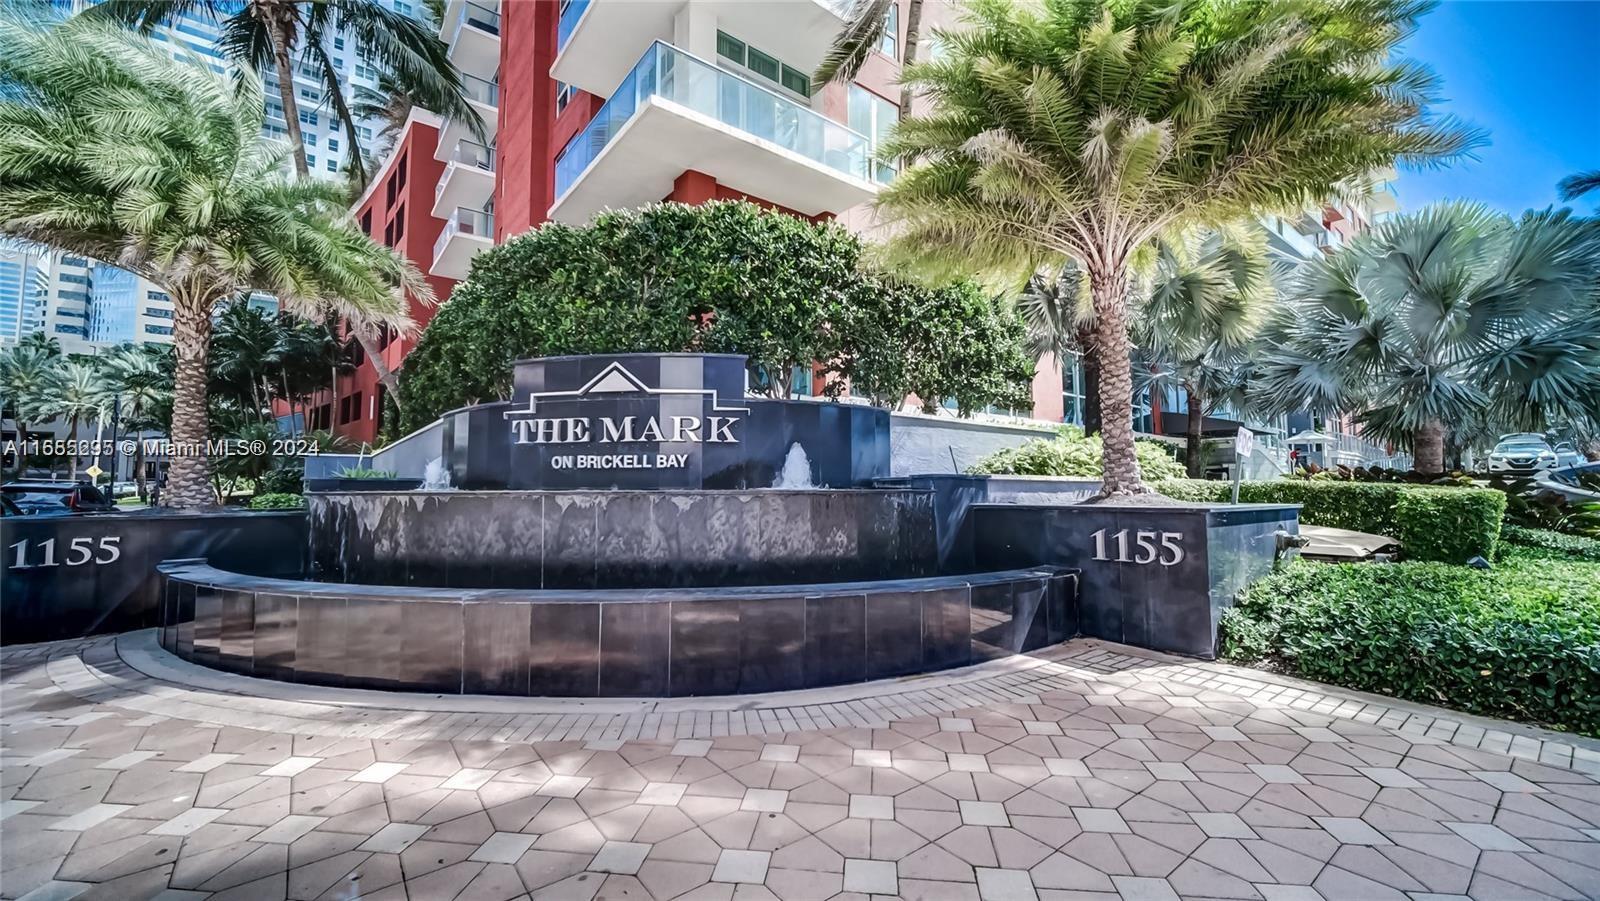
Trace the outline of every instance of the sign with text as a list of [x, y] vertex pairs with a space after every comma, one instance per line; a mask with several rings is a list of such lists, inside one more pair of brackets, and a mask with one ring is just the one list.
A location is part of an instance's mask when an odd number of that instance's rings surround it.
[[744, 399], [744, 358], [730, 355], [670, 354], [632, 354], [628, 355], [544, 358], [518, 362], [512, 406], [504, 413], [512, 457], [512, 487], [629, 488], [699, 487], [708, 453], [715, 457], [718, 448], [734, 449], [743, 442], [750, 410]]

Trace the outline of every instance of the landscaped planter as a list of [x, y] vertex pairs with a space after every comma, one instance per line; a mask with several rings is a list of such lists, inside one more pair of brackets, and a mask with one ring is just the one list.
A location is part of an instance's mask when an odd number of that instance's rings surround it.
[[357, 478], [333, 477], [331, 478], [310, 478], [305, 481], [306, 490], [316, 492], [336, 492], [363, 491], [390, 492], [409, 491], [419, 489], [423, 481], [418, 478]]

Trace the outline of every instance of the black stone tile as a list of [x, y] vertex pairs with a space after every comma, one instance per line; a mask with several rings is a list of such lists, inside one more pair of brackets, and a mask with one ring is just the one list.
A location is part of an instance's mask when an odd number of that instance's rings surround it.
[[1049, 604], [1049, 576], [1035, 579], [1021, 580], [1013, 583], [1013, 600], [1016, 623], [1010, 650], [1015, 653], [1039, 649], [1050, 644], [1048, 626]]
[[594, 495], [572, 494], [556, 494], [545, 497], [542, 514], [543, 554], [542, 588], [594, 588], [596, 583], [598, 519], [603, 498]]
[[403, 655], [403, 641], [406, 634], [403, 613], [408, 602], [379, 598], [365, 598], [351, 597], [347, 604], [347, 620], [350, 626], [347, 636], [344, 669], [347, 686], [355, 688], [390, 689], [401, 687], [401, 659]]
[[218, 666], [223, 669], [248, 675], [253, 671], [254, 597], [253, 592], [223, 589], [220, 593], [220, 616], [221, 628]]
[[604, 696], [633, 697], [664, 697], [669, 689], [669, 658], [670, 604], [641, 602], [637, 603], [601, 603], [599, 695]]
[[466, 604], [464, 610], [465, 643], [464, 656], [463, 690], [468, 693], [528, 695], [529, 687], [531, 610], [535, 604], [482, 602]]
[[194, 625], [196, 586], [189, 582], [182, 582], [178, 585], [176, 601], [176, 654], [186, 659], [192, 659], [194, 651]]
[[295, 682], [341, 686], [345, 684], [347, 641], [347, 600], [342, 597], [300, 596], [295, 623]]
[[675, 697], [728, 694], [740, 689], [741, 631], [743, 627], [740, 602], [736, 600], [720, 601], [671, 602], [670, 684], [668, 694]]
[[922, 609], [925, 598], [935, 592], [875, 592], [865, 596], [866, 679], [877, 679], [914, 673], [921, 670], [923, 659], [922, 634]]
[[294, 680], [298, 602], [297, 598], [289, 595], [258, 593], [255, 600], [254, 675], [263, 678], [271, 678], [287, 681]]
[[217, 666], [220, 661], [222, 622], [221, 592], [212, 585], [195, 585], [194, 602], [194, 618], [193, 651], [195, 661], [207, 666]]
[[461, 692], [464, 651], [463, 604], [458, 601], [434, 602], [409, 600], [402, 603], [401, 654], [396, 686], [411, 689], [457, 693]]
[[967, 665], [972, 660], [970, 589], [964, 583], [956, 587], [925, 592], [921, 615], [923, 660], [923, 669], [927, 671]]
[[538, 603], [530, 605], [529, 658], [529, 695], [538, 696], [571, 697], [595, 697], [599, 692], [600, 605], [596, 603]]
[[806, 686], [806, 619], [807, 602], [804, 597], [773, 597], [740, 600], [739, 692], [758, 693], [796, 689]]
[[805, 662], [806, 670], [806, 684], [813, 687], [863, 681], [866, 677], [865, 615], [866, 596], [859, 594], [834, 596], [807, 597]]
[[995, 659], [1012, 653], [1016, 626], [1012, 584], [1008, 582], [991, 584], [976, 584], [971, 587], [970, 630], [973, 662]]

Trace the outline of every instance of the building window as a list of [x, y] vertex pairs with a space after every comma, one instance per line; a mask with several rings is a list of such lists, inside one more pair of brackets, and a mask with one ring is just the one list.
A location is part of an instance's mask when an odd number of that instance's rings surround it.
[[57, 324], [54, 328], [55, 333], [74, 335], [80, 337], [87, 338], [87, 329], [80, 326], [72, 326], [61, 324]]
[[318, 146], [318, 138], [316, 134], [312, 133], [308, 133], [304, 135], [304, 142], [306, 146], [313, 147]]
[[64, 256], [60, 259], [64, 266], [86, 267], [90, 264], [87, 259], [75, 256]]
[[1061, 371], [1063, 386], [1063, 421], [1071, 424], [1084, 425], [1085, 393], [1081, 357], [1074, 353], [1070, 360], [1061, 363]]
[[[897, 122], [899, 113], [898, 105], [870, 92], [856, 84], [851, 84], [848, 95], [848, 124], [854, 130], [868, 137], [873, 155], [877, 156], [877, 147], [885, 141]], [[881, 183], [892, 179], [897, 169], [892, 161], [874, 159], [874, 178]]]
[[327, 159], [325, 167], [328, 172], [336, 172], [338, 168], [337, 161], [336, 159]]
[[307, 161], [308, 167], [315, 167], [317, 163], [317, 159], [315, 154], [307, 154]]
[[87, 276], [69, 273], [65, 273], [60, 276], [60, 280], [65, 283], [87, 286], [91, 284], [90, 278]]
[[169, 309], [153, 307], [147, 307], [144, 312], [145, 316], [149, 318], [161, 319], [165, 319], [169, 320], [173, 318], [173, 311]]
[[879, 47], [879, 51], [892, 59], [899, 60], [898, 49], [899, 22], [898, 17], [898, 5], [892, 2], [887, 10], [883, 35]]
[[173, 334], [173, 328], [169, 326], [146, 324], [143, 330], [148, 334], [162, 336], [169, 336]]
[[407, 182], [408, 160], [408, 155], [402, 155], [397, 165], [397, 190], [404, 188]]
[[557, 81], [556, 106], [556, 113], [559, 115], [569, 104], [575, 93], [575, 89], [570, 85], [566, 83]]
[[805, 72], [783, 63], [776, 58], [724, 32], [718, 31], [717, 54], [723, 59], [733, 63], [746, 72], [801, 97], [809, 98], [811, 93], [809, 76]]
[[334, 137], [329, 137], [327, 141], [327, 148], [331, 151], [338, 151], [340, 148], [340, 143], [338, 139]]
[[345, 47], [345, 39], [341, 36], [335, 36], [333, 43], [334, 49], [337, 51], [342, 51]]
[[372, 213], [370, 209], [362, 214], [360, 222], [363, 232], [370, 237], [372, 233]]
[[394, 227], [393, 239], [396, 244], [403, 239], [405, 231], [405, 207], [402, 203], [396, 210], [393, 223]]

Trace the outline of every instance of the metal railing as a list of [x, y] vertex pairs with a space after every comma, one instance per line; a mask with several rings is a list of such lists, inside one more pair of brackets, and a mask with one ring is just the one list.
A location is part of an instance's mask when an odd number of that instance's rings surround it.
[[491, 106], [498, 106], [498, 84], [481, 78], [464, 73], [460, 73], [465, 95], [467, 99]]
[[867, 137], [794, 101], [658, 40], [651, 46], [590, 123], [568, 145], [556, 162], [555, 192], [558, 199], [565, 195], [615, 136], [650, 98], [658, 97], [690, 109], [849, 176], [869, 181], [870, 142]]
[[434, 246], [434, 260], [438, 260], [450, 239], [458, 234], [477, 236], [493, 241], [494, 223], [493, 214], [482, 210], [458, 207], [448, 217]]
[[[495, 152], [493, 148], [465, 139], [457, 141], [447, 161], [479, 169], [493, 174], [495, 165]], [[436, 199], [442, 195], [447, 183], [447, 179], [441, 178], [435, 187]]]
[[559, 54], [566, 45], [577, 25], [592, 0], [571, 0], [562, 5], [558, 25], [558, 42], [557, 53]]

